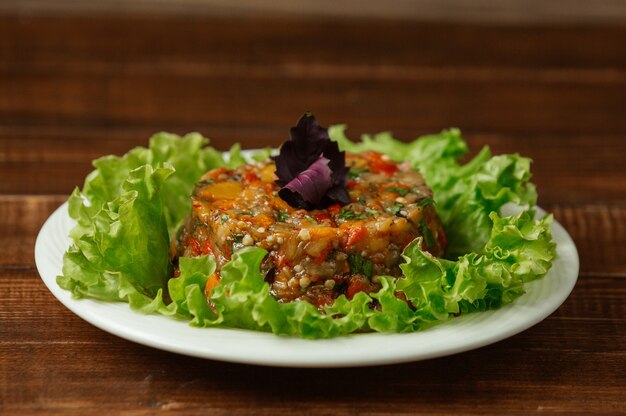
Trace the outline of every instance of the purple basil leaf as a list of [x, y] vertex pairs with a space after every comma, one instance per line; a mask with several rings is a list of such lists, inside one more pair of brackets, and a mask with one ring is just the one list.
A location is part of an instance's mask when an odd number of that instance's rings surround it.
[[332, 186], [332, 173], [329, 164], [330, 160], [320, 155], [317, 161], [313, 162], [310, 167], [301, 173], [288, 183], [284, 188], [300, 195], [304, 201], [314, 206], [318, 206], [326, 193]]
[[275, 159], [276, 165], [277, 184], [282, 187], [278, 195], [293, 206], [299, 208], [311, 209], [324, 208], [335, 203], [346, 204], [350, 202], [346, 186], [347, 176], [349, 168], [345, 166], [345, 153], [339, 151], [337, 143], [330, 140], [327, 130], [319, 125], [312, 114], [306, 113], [290, 131], [291, 140], [286, 142], [281, 146], [280, 153]]

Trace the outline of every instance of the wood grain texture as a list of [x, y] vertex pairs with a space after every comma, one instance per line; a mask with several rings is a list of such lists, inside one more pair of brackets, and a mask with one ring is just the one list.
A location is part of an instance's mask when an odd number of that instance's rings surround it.
[[[9, 1], [0, 4], [0, 319], [0, 415], [103, 414], [151, 415], [161, 413], [226, 415], [534, 414], [625, 414], [626, 404], [626, 176], [622, 165], [626, 149], [626, 26], [618, 5], [603, 1], [604, 8], [584, 17], [591, 6], [573, 1], [567, 23], [546, 4], [517, 11], [509, 1], [496, 5], [506, 14], [490, 14], [487, 5], [483, 20], [456, 7], [454, 14], [441, 14], [454, 0], [433, 4], [418, 18], [408, 13], [397, 19], [363, 12], [357, 20], [336, 8], [333, 13], [262, 13], [238, 0], [227, 13], [203, 8], [222, 0], [192, 0], [188, 9], [182, 2], [108, 0], [93, 6], [61, 0], [50, 3]], [[348, 123], [350, 136], [392, 129], [402, 141], [453, 126], [462, 128], [473, 155], [485, 144], [496, 154], [518, 152], [531, 158], [540, 202], [570, 232], [579, 250], [581, 265], [578, 283], [568, 300], [548, 319], [522, 333], [488, 347], [440, 359], [390, 366], [350, 369], [283, 369], [231, 364], [181, 356], [130, 343], [89, 325], [60, 304], [48, 291], [38, 275], [32, 254], [36, 236], [44, 221], [91, 169], [91, 160], [106, 154], [123, 154], [134, 146], [145, 145], [151, 133], [165, 129], [180, 134], [196, 130], [210, 137], [215, 148], [225, 150], [236, 141], [248, 148], [279, 145], [303, 110], [313, 110], [323, 124]], [[293, 6], [281, 1], [272, 5], [286, 10]]]
[[338, 2], [331, 0], [320, 0], [313, 2], [302, 0], [274, 0], [270, 2], [260, 2], [253, 0], [189, 0], [179, 1], [157, 0], [106, 0], [79, 2], [35, 0], [4, 0], [0, 5], [0, 11], [32, 15], [47, 14], [86, 14], [99, 13], [167, 15], [195, 16], [199, 15], [220, 16], [295, 16], [313, 18], [326, 17], [396, 19], [416, 21], [469, 21], [513, 24], [523, 22], [529, 24], [540, 22], [561, 24], [577, 22], [598, 24], [623, 21], [626, 16], [626, 6], [618, 0], [597, 0], [592, 3], [582, 0], [569, 0], [565, 2], [548, 2], [541, 0], [527, 0], [522, 3], [515, 0], [500, 0], [496, 2], [488, 0], [475, 0], [471, 2], [459, 0], [389, 0], [383, 3], [375, 0], [345, 0]]
[[361, 21], [261, 19], [180, 18], [30, 17], [17, 19], [5, 16], [0, 22], [6, 36], [0, 36], [0, 97], [0, 124], [24, 126], [74, 125], [107, 128], [122, 126], [158, 127], [165, 125], [194, 129], [206, 124], [261, 127], [285, 126], [307, 109], [353, 125], [359, 124], [369, 131], [382, 128], [438, 130], [447, 126], [462, 126], [467, 132], [517, 132], [577, 134], [608, 134], [623, 131], [624, 99], [626, 91], [624, 27], [532, 27], [532, 31], [517, 27], [497, 27], [462, 24], [446, 26], [444, 36], [438, 24], [386, 21]]

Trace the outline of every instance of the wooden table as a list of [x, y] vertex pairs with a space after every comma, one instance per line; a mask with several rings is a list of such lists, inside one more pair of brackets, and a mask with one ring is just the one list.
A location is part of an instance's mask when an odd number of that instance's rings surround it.
[[[8, 2], [0, 16], [0, 414], [152, 414], [169, 411], [178, 414], [483, 414], [487, 413], [624, 414], [626, 407], [626, 37], [625, 20], [560, 22], [526, 19], [517, 22], [449, 21], [369, 17], [246, 14], [174, 13], [105, 10], [72, 12], [69, 8], [48, 13], [18, 9], [19, 2]], [[238, 140], [244, 147], [275, 146], [287, 137], [288, 129], [305, 110], [312, 110], [323, 124], [348, 123], [350, 135], [393, 129], [402, 140], [451, 126], [461, 127], [474, 154], [484, 144], [496, 153], [519, 152], [534, 159], [533, 169], [542, 207], [554, 213], [576, 242], [582, 260], [578, 283], [566, 303], [548, 319], [520, 334], [487, 347], [449, 357], [400, 365], [349, 369], [288, 369], [240, 365], [180, 356], [128, 342], [97, 329], [74, 315], [51, 295], [40, 279], [33, 258], [34, 239], [45, 219], [86, 176], [93, 158], [109, 153], [122, 154], [135, 145], [145, 145], [150, 134], [158, 130], [204, 132], [220, 150]]]

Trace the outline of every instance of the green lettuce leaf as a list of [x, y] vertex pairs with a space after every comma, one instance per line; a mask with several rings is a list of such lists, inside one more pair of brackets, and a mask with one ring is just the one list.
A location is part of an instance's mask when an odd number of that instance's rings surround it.
[[329, 135], [339, 143], [340, 149], [353, 152], [372, 150], [388, 154], [394, 161], [409, 161], [415, 169], [420, 171], [433, 191], [438, 213], [442, 221], [448, 242], [446, 257], [452, 259], [470, 252], [481, 253], [493, 225], [490, 216], [491, 212], [498, 212], [507, 203], [534, 206], [537, 198], [535, 187], [530, 181], [530, 159], [515, 155], [502, 155], [493, 157], [486, 146], [472, 160], [465, 164], [460, 164], [459, 160], [468, 153], [468, 149], [458, 129], [443, 130], [440, 134], [423, 136], [409, 143], [400, 142], [389, 133], [382, 133], [374, 136], [364, 135], [360, 143], [351, 142], [345, 135], [345, 125], [329, 127]]
[[63, 276], [57, 277], [57, 283], [78, 298], [89, 297], [110, 301], [127, 301], [133, 308], [149, 312], [159, 311], [169, 313], [162, 301], [162, 291], [172, 271], [167, 254], [169, 250], [169, 236], [166, 225], [164, 207], [160, 191], [165, 181], [174, 172], [170, 166], [154, 169], [150, 165], [145, 165], [130, 172], [122, 187], [123, 193], [103, 205], [101, 209], [92, 216], [90, 206], [85, 204], [76, 190], [70, 200], [70, 210], [78, 221], [70, 235], [74, 242], [63, 258]]
[[403, 278], [398, 279], [397, 288], [404, 293], [414, 306], [419, 317], [426, 322], [446, 320], [450, 315], [496, 308], [513, 301], [524, 293], [524, 283], [542, 277], [547, 273], [556, 254], [555, 245], [552, 241], [550, 225], [552, 221], [551, 215], [535, 222], [527, 211], [523, 211], [516, 215], [502, 218], [495, 212], [490, 215], [494, 225], [483, 254], [469, 253], [462, 256], [455, 262], [435, 258], [429, 253], [421, 250], [421, 238], [417, 239], [404, 249], [403, 256], [406, 262], [400, 266], [404, 274]]
[[[190, 212], [190, 195], [196, 182], [207, 171], [218, 166], [235, 167], [246, 161], [238, 145], [234, 145], [227, 156], [206, 145], [208, 141], [196, 133], [182, 137], [161, 132], [152, 137], [148, 148], [135, 148], [122, 157], [108, 156], [94, 161], [95, 170], [87, 177], [82, 191], [75, 190], [69, 200], [69, 214], [77, 223], [70, 233], [73, 243], [64, 257], [63, 274], [57, 278], [57, 283], [78, 298], [89, 297], [103, 300], [128, 302], [133, 309], [146, 313], [175, 315], [198, 327], [233, 327], [307, 338], [325, 338], [365, 331], [406, 332], [421, 330], [458, 314], [495, 308], [512, 301], [524, 293], [524, 283], [544, 276], [551, 266], [556, 251], [550, 232], [551, 216], [534, 221], [535, 188], [530, 182], [530, 160], [516, 155], [492, 156], [486, 147], [465, 165], [458, 161], [469, 152], [457, 128], [422, 137], [410, 143], [401, 143], [388, 132], [365, 137], [358, 144], [345, 137], [345, 126], [331, 126], [329, 133], [342, 149], [355, 152], [369, 150], [384, 152], [397, 161], [407, 161], [420, 170], [431, 187], [448, 239], [447, 259], [438, 259], [423, 251], [418, 239], [403, 251], [402, 277], [378, 276], [382, 289], [373, 294], [357, 293], [351, 300], [342, 295], [322, 312], [307, 302], [279, 303], [271, 293], [259, 266], [267, 253], [259, 248], [251, 247], [238, 251], [220, 272], [221, 280], [206, 299], [205, 290], [207, 279], [217, 269], [211, 256], [179, 259], [180, 276], [173, 278], [169, 254], [170, 241], [180, 223]], [[510, 202], [529, 207], [515, 216], [501, 217], [498, 213], [503, 205]], [[271, 153], [267, 149], [257, 154], [258, 158], [266, 158]]]
[[[107, 156], [94, 161], [95, 170], [87, 176], [82, 192], [75, 190], [69, 198], [69, 215], [78, 222], [70, 234], [73, 244], [64, 256], [63, 275], [56, 279], [60, 286], [71, 291], [75, 298], [88, 297], [111, 301], [126, 301], [134, 308], [147, 313], [157, 311], [172, 315], [174, 307], [166, 307], [163, 301], [163, 292], [172, 270], [169, 258], [170, 236], [190, 211], [190, 195], [195, 183], [207, 170], [227, 164], [222, 153], [206, 145], [209, 141], [195, 132], [182, 137], [167, 133], [158, 133], [151, 138], [149, 148], [137, 147], [121, 157]], [[234, 146], [229, 163], [233, 166], [242, 162], [238, 146]]]

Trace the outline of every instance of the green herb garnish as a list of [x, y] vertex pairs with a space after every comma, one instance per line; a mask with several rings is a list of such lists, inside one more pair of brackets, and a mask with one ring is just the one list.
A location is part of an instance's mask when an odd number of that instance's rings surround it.
[[400, 211], [404, 209], [404, 204], [400, 203], [394, 203], [394, 204], [390, 206], [385, 208], [385, 211], [390, 213], [394, 215], [399, 215]]
[[280, 222], [285, 222], [289, 216], [289, 214], [288, 213], [284, 211], [278, 210], [277, 213], [277, 221]]
[[435, 204], [435, 202], [432, 198], [428, 198], [428, 197], [421, 200], [416, 203], [417, 206], [425, 206], [431, 204]]
[[356, 254], [348, 254], [348, 262], [350, 269], [350, 274], [363, 274], [368, 277], [372, 277], [373, 273], [373, 264], [371, 260], [367, 260], [360, 254]]
[[423, 234], [424, 241], [429, 248], [433, 247], [434, 245], [434, 237], [431, 230], [430, 229], [427, 225], [425, 221], [422, 221], [420, 225], [420, 229], [422, 236]]
[[352, 209], [344, 208], [342, 208], [342, 209], [338, 215], [338, 218], [346, 220], [359, 220], [366, 219], [367, 215], [363, 213], [359, 214], [355, 213]]
[[406, 188], [400, 187], [389, 187], [385, 189], [389, 192], [395, 193], [403, 197], [407, 195], [411, 190]]

